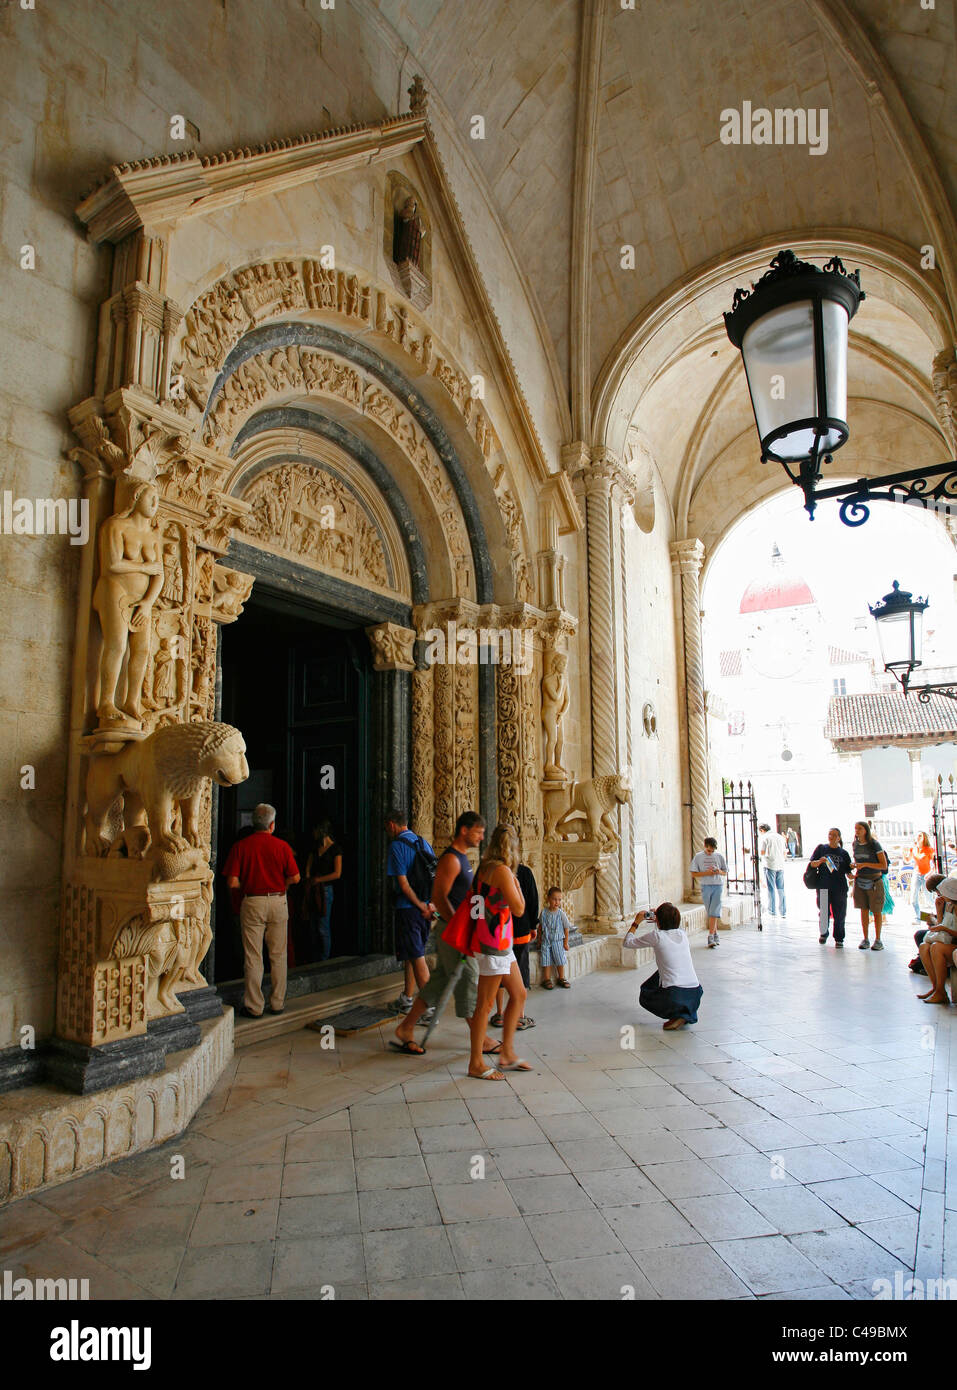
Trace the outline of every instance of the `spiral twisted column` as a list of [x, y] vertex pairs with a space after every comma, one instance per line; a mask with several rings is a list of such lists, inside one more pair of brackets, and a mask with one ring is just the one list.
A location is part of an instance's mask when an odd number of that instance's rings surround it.
[[[709, 814], [710, 797], [704, 675], [701, 628], [699, 579], [704, 556], [704, 546], [698, 538], [673, 542], [671, 554], [680, 575], [688, 771], [691, 853], [700, 849], [704, 837], [711, 833]], [[695, 898], [700, 897], [696, 880], [692, 891]]]

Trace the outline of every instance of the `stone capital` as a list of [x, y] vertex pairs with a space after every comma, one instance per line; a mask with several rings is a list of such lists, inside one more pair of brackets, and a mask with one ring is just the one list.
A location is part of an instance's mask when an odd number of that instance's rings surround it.
[[673, 563], [677, 564], [682, 575], [688, 574], [696, 576], [700, 573], [705, 553], [704, 544], [696, 537], [672, 542], [671, 553]]
[[390, 622], [386, 622], [365, 629], [372, 649], [374, 670], [378, 672], [399, 670], [408, 671], [415, 669], [414, 654], [415, 631]]
[[957, 448], [957, 348], [950, 346], [937, 354], [933, 359], [932, 380], [937, 416], [943, 430], [952, 448]]

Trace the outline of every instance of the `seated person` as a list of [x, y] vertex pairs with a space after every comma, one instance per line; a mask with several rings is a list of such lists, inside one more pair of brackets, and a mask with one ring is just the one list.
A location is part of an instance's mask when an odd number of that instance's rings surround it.
[[944, 988], [948, 970], [953, 963], [954, 951], [957, 946], [957, 879], [934, 875], [927, 880], [928, 889], [936, 892], [935, 906], [938, 925], [922, 933], [918, 949], [921, 963], [931, 982], [931, 989], [920, 996], [926, 1003], [948, 1003]]

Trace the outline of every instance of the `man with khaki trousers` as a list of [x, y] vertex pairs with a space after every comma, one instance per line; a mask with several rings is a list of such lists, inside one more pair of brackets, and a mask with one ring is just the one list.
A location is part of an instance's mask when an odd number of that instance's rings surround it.
[[286, 892], [300, 877], [292, 851], [285, 841], [274, 838], [276, 809], [268, 804], [259, 804], [253, 812], [253, 833], [237, 841], [230, 850], [223, 872], [231, 889], [241, 888], [243, 895], [240, 916], [245, 962], [244, 1006], [238, 1011], [243, 1017], [261, 1017], [264, 1007], [262, 990], [264, 937], [269, 956], [271, 980], [270, 1014], [283, 1013], [287, 978], [287, 935], [288, 913]]

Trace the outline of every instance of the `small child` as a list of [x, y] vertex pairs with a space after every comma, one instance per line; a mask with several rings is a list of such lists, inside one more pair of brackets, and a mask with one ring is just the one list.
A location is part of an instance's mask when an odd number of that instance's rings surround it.
[[555, 987], [550, 977], [550, 968], [553, 963], [557, 968], [559, 988], [570, 989], [570, 983], [565, 976], [570, 927], [570, 920], [562, 909], [562, 891], [556, 887], [550, 887], [546, 895], [547, 907], [541, 912], [541, 964], [543, 972], [542, 988], [551, 990]]
[[697, 1011], [703, 992], [693, 965], [688, 940], [680, 925], [680, 911], [672, 903], [662, 903], [654, 913], [638, 914], [623, 941], [624, 948], [637, 949], [648, 946], [654, 950], [658, 970], [642, 984], [639, 995], [639, 1005], [664, 1020], [663, 1030], [677, 1030], [697, 1021]]

